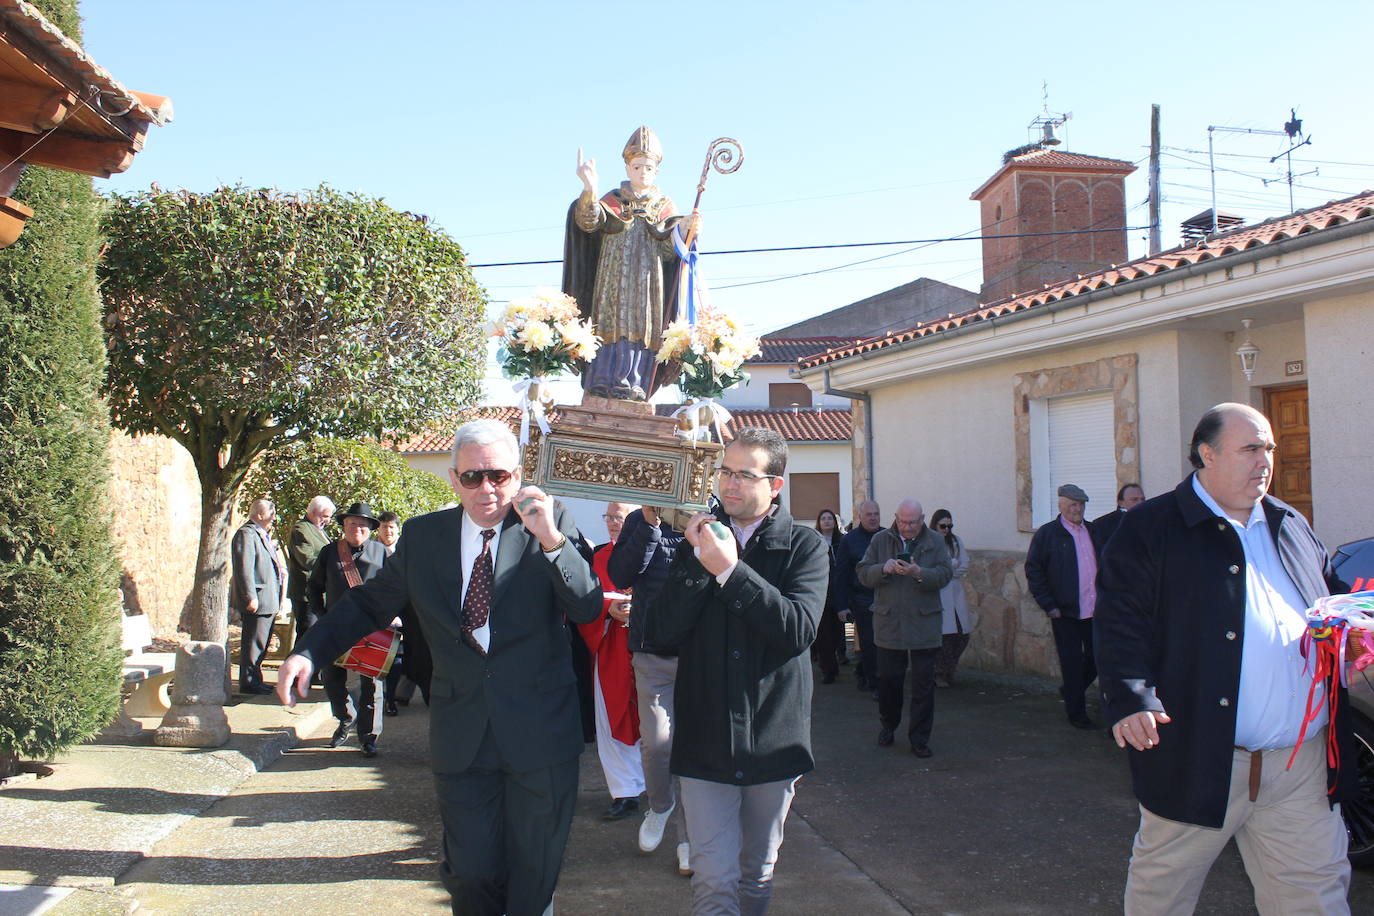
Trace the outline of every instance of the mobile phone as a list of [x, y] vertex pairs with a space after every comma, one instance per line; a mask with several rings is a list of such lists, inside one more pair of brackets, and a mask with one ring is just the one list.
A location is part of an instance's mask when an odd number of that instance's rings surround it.
[[906, 563], [912, 563], [912, 555], [910, 551], [902, 551], [896, 555], [895, 559], [899, 560]]

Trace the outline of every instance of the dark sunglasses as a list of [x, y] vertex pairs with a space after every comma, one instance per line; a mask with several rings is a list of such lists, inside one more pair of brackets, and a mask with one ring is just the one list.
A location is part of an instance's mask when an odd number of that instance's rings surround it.
[[954, 524], [945, 522], [940, 524], [936, 526], [940, 530], [952, 530]]
[[484, 477], [496, 488], [504, 485], [512, 478], [512, 472], [499, 469], [481, 469], [479, 470], [468, 470], [457, 474], [460, 485], [466, 489], [475, 489], [480, 487]]

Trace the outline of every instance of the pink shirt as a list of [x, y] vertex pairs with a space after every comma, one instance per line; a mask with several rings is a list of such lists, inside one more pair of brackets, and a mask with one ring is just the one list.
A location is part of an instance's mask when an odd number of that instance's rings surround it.
[[1093, 617], [1095, 611], [1097, 562], [1090, 534], [1085, 524], [1073, 524], [1061, 515], [1060, 521], [1073, 538], [1076, 550], [1079, 596], [1079, 619], [1088, 619]]

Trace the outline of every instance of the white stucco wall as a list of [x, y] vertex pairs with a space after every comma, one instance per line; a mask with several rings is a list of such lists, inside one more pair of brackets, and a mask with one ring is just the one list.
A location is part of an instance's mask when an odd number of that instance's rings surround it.
[[1370, 486], [1371, 466], [1374, 461], [1374, 424], [1371, 420], [1371, 394], [1374, 390], [1374, 351], [1367, 332], [1374, 323], [1374, 292], [1310, 301], [1305, 306], [1305, 332], [1311, 430], [1313, 505], [1316, 532], [1329, 549], [1357, 539], [1374, 535], [1374, 492]]
[[[1025, 550], [1030, 534], [1017, 531], [1013, 397], [1014, 377], [1019, 373], [1069, 366], [1136, 352], [1140, 408], [1138, 423], [1142, 484], [1150, 496], [1175, 486], [1184, 473], [1187, 439], [1198, 416], [1184, 419], [1179, 410], [1180, 389], [1189, 389], [1191, 400], [1206, 401], [1204, 408], [1228, 396], [1229, 377], [1225, 362], [1215, 371], [1190, 370], [1180, 363], [1180, 351], [1206, 355], [1217, 348], [1205, 340], [1184, 345], [1178, 332], [1162, 331], [1129, 336], [1095, 345], [1066, 348], [961, 370], [950, 370], [873, 391], [876, 493], [886, 521], [902, 498], [920, 498], [928, 514], [938, 508], [948, 508], [971, 549]], [[1089, 516], [1104, 514], [1110, 507], [1089, 505]]]
[[[764, 364], [746, 367], [751, 376], [749, 381], [726, 392], [720, 400], [727, 407], [740, 407], [765, 408], [769, 406], [768, 385], [775, 383], [794, 383], [798, 381], [789, 375], [790, 365]], [[851, 402], [845, 398], [820, 394], [813, 391], [812, 398], [812, 406], [830, 408], [848, 408]]]
[[[842, 524], [852, 520], [852, 466], [849, 443], [789, 443], [787, 471], [789, 475], [793, 473], [839, 473], [840, 505], [829, 507], [837, 511]], [[782, 495], [783, 505], [790, 505], [790, 491], [785, 485]], [[814, 518], [796, 519], [809, 525], [814, 525]]]

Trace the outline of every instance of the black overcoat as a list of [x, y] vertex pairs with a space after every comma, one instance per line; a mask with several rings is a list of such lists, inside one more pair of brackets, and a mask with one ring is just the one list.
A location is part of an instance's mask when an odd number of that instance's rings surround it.
[[670, 769], [676, 775], [735, 785], [754, 785], [796, 777], [814, 768], [810, 738], [812, 678], [809, 654], [824, 604], [829, 572], [829, 555], [823, 540], [814, 530], [797, 524], [781, 506], [756, 529], [724, 587], [700, 564], [691, 545], [684, 542], [676, 555], [663, 591], [646, 615], [646, 638], [655, 646], [677, 647], [679, 660], [676, 682], [675, 729]]
[[[1229, 522], [1215, 515], [1194, 491], [1192, 475], [1171, 492], [1149, 500], [1124, 515], [1101, 560], [1095, 621], [1096, 658], [1108, 721], [1114, 723], [1136, 712], [1165, 710], [1173, 721], [1161, 726], [1159, 745], [1144, 752], [1128, 748], [1136, 797], [1147, 810], [1167, 819], [1213, 828], [1222, 826], [1229, 798], [1245, 619], [1245, 555], [1241, 541]], [[1262, 506], [1281, 561], [1309, 607], [1317, 598], [1346, 588], [1332, 573], [1328, 555], [1304, 518], [1283, 502], [1266, 496]], [[1343, 690], [1334, 724], [1345, 762], [1355, 760], [1348, 706]], [[1354, 766], [1345, 766], [1339, 774], [1328, 772], [1334, 802], [1354, 787]]]

